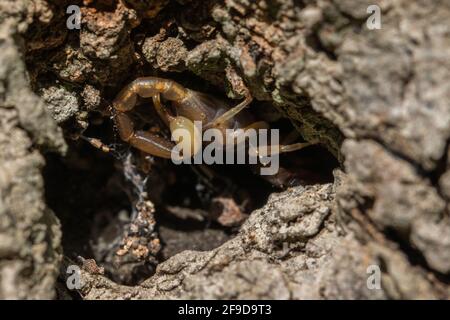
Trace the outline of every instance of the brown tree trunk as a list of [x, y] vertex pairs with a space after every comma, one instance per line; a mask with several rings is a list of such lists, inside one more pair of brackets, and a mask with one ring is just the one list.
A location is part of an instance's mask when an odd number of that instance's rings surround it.
[[[450, 59], [449, 1], [275, 0], [220, 0], [77, 1], [81, 14], [81, 28], [68, 30], [66, 8], [73, 3], [62, 0], [0, 0], [0, 77], [0, 298], [69, 298], [64, 281], [68, 264], [80, 264], [84, 281], [78, 292], [83, 298], [166, 298], [383, 299], [450, 298], [450, 159]], [[237, 177], [223, 178], [230, 185], [239, 184], [237, 196], [226, 187], [209, 196], [218, 183], [199, 182], [203, 193], [194, 188], [198, 169], [176, 168], [162, 159], [144, 160], [117, 140], [109, 116], [109, 105], [123, 86], [137, 77], [150, 75], [172, 79], [187, 87], [238, 103], [247, 89], [254, 99], [249, 111], [262, 119], [286, 117], [283, 127], [293, 126], [306, 141], [319, 142], [322, 151], [310, 155], [309, 162], [301, 158], [291, 170], [310, 173], [303, 163], [323, 164], [323, 172], [333, 170], [333, 178], [276, 191], [262, 188], [252, 174], [244, 187]], [[86, 144], [81, 135], [116, 143], [114, 154], [105, 155]], [[208, 227], [213, 203], [222, 203], [219, 221], [227, 221], [227, 225]], [[140, 117], [154, 129], [161, 126], [149, 112], [151, 101], [139, 108]], [[375, 13], [366, 9], [375, 4], [381, 12], [381, 29], [369, 29], [368, 19]], [[190, 198], [192, 189], [201, 205], [182, 206], [176, 197]], [[371, 275], [381, 274], [379, 289]], [[230, 226], [248, 216], [240, 228]]]

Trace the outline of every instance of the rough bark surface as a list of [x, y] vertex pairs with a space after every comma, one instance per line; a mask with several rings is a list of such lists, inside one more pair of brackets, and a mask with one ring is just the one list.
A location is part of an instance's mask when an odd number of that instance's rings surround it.
[[[256, 115], [276, 110], [289, 119], [306, 141], [318, 141], [339, 160], [342, 168], [334, 170], [334, 182], [294, 187], [271, 195], [263, 207], [254, 211], [233, 237], [213, 228], [196, 237], [189, 248], [189, 233], [181, 233], [176, 245], [162, 252], [165, 258], [145, 281], [127, 286], [119, 284], [92, 268], [83, 268], [80, 295], [87, 299], [162, 299], [166, 298], [253, 299], [387, 299], [450, 298], [450, 292], [450, 139], [450, 3], [445, 0], [424, 1], [298, 0], [245, 0], [203, 1], [189, 0], [119, 1], [109, 0], [76, 2], [81, 8], [81, 30], [67, 30], [65, 8], [73, 2], [58, 0], [0, 0], [0, 298], [55, 298], [59, 268], [62, 281], [69, 260], [62, 260], [61, 229], [66, 240], [64, 255], [68, 257], [79, 252], [71, 246], [70, 230], [63, 228], [68, 214], [88, 215], [91, 222], [102, 215], [80, 205], [49, 206], [52, 188], [44, 189], [58, 178], [47, 174], [44, 187], [43, 167], [46, 158], [51, 172], [51, 157], [57, 157], [74, 168], [101, 172], [107, 165], [89, 163], [73, 140], [98, 122], [108, 122], [107, 107], [120, 89], [128, 82], [139, 76], [152, 75], [174, 79], [191, 88], [240, 100], [247, 89], [257, 101], [251, 107]], [[368, 5], [377, 4], [382, 10], [382, 29], [370, 31], [366, 25]], [[380, 266], [382, 273], [382, 289], [369, 290], [367, 268], [372, 265]], [[111, 178], [104, 189], [91, 187], [111, 202], [119, 180]], [[97, 251], [90, 257], [107, 262], [112, 249], [97, 242]], [[142, 191], [155, 196], [162, 184], [155, 184]], [[108, 230], [123, 223], [117, 211]], [[112, 279], [124, 283], [132, 280], [113, 274]], [[193, 216], [192, 212], [172, 209], [182, 215]], [[65, 291], [61, 282], [58, 297], [64, 297]], [[89, 188], [78, 178], [78, 188]], [[71, 146], [68, 155], [64, 136]], [[162, 227], [160, 233], [173, 234]], [[205, 238], [212, 247], [204, 247]]]
[[28, 18], [25, 3], [13, 1], [5, 1], [0, 4], [0, 97], [0, 267], [0, 299], [46, 299], [54, 297], [55, 283], [62, 255], [60, 225], [58, 220], [45, 204], [43, 195], [44, 188], [41, 170], [44, 164], [44, 159], [37, 148], [65, 152], [65, 147], [62, 132], [47, 113], [45, 104], [32, 92], [25, 73], [22, 46], [18, 36], [26, 27]]

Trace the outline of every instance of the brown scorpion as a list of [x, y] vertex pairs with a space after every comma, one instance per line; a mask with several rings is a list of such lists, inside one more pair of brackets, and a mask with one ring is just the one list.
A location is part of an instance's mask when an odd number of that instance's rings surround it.
[[[112, 117], [121, 139], [135, 148], [153, 156], [170, 159], [175, 143], [170, 140], [152, 132], [143, 130], [136, 130], [133, 121], [128, 113], [136, 106], [138, 98], [152, 98], [155, 110], [172, 134], [178, 129], [183, 129], [193, 138], [188, 140], [192, 151], [189, 156], [194, 155], [201, 150], [202, 145], [201, 139], [202, 135], [196, 132], [197, 128], [193, 122], [200, 123], [203, 131], [212, 128], [220, 130], [225, 137], [229, 128], [244, 136], [249, 129], [258, 130], [271, 128], [266, 121], [257, 121], [245, 108], [252, 102], [252, 98], [248, 93], [242, 102], [232, 108], [224, 101], [207, 94], [199, 92], [186, 88], [172, 80], [156, 77], [142, 77], [136, 79], [123, 88], [113, 101], [111, 111]], [[300, 142], [300, 143], [271, 145], [267, 145], [268, 152], [284, 153], [299, 150], [313, 144], [313, 142]], [[269, 181], [280, 186], [285, 185], [285, 180], [291, 179], [293, 174], [281, 168], [282, 173], [276, 177], [267, 177]], [[108, 147], [96, 139], [83, 137], [96, 147], [108, 151]], [[171, 102], [171, 108], [164, 106], [161, 98]], [[258, 155], [259, 149], [252, 150]]]

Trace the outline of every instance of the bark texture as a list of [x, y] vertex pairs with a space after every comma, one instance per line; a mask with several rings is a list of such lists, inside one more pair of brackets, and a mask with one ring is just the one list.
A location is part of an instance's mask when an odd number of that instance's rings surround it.
[[[251, 107], [256, 115], [276, 110], [289, 119], [305, 140], [319, 142], [340, 161], [341, 168], [334, 170], [334, 182], [295, 187], [271, 195], [263, 208], [253, 211], [233, 238], [212, 229], [208, 233], [210, 248], [199, 246], [203, 251], [189, 251], [188, 235], [180, 240], [186, 243], [167, 255], [167, 260], [157, 264], [155, 273], [136, 286], [120, 285], [89, 268], [83, 268], [80, 295], [87, 299], [161, 299], [165, 298], [254, 299], [326, 299], [335, 298], [366, 299], [433, 298], [448, 299], [450, 295], [450, 162], [449, 158], [450, 120], [450, 3], [445, 0], [394, 1], [370, 0], [241, 0], [207, 1], [185, 0], [121, 1], [107, 0], [76, 2], [57, 0], [0, 0], [0, 298], [54, 298], [59, 267], [62, 281], [69, 261], [62, 262], [61, 227], [57, 215], [64, 223], [67, 212], [83, 215], [91, 209], [71, 206], [49, 209], [42, 171], [48, 151], [84, 170], [89, 166], [75, 143], [68, 155], [66, 142], [76, 138], [97, 122], [107, 122], [107, 107], [123, 85], [139, 76], [152, 75], [174, 79], [191, 88], [240, 100], [248, 89], [257, 102]], [[67, 30], [65, 9], [71, 3], [81, 7], [81, 30]], [[369, 30], [366, 25], [368, 5], [381, 7], [381, 30]], [[378, 265], [382, 273], [382, 289], [369, 290], [367, 267]], [[104, 245], [95, 258], [106, 261], [112, 249]], [[160, 185], [155, 183], [142, 193], [158, 194]], [[66, 257], [74, 253], [69, 243], [64, 248]], [[83, 181], [78, 180], [77, 188], [84, 188]], [[111, 179], [108, 191], [116, 188]], [[121, 224], [118, 214], [113, 223]], [[94, 212], [89, 219], [101, 216]]]

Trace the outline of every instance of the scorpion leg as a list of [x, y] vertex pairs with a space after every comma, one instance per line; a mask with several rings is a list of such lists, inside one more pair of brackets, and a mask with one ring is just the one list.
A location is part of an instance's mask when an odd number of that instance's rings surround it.
[[[310, 142], [301, 142], [299, 143], [272, 145], [267, 146], [267, 151], [266, 153], [271, 155], [279, 153], [283, 153], [297, 151], [316, 143]], [[271, 129], [268, 123], [264, 121], [259, 121], [250, 124], [244, 128], [244, 132], [250, 129], [260, 130], [261, 129]], [[261, 146], [255, 148], [251, 148], [254, 153], [259, 156]]]
[[232, 118], [240, 112], [246, 107], [250, 104], [253, 99], [251, 95], [249, 94], [247, 95], [246, 95], [244, 100], [236, 106], [227, 111], [221, 115], [211, 122], [205, 125], [204, 128], [206, 129], [210, 128], [217, 127], [226, 122]]
[[281, 145], [279, 146], [280, 150], [280, 153], [292, 152], [295, 151], [300, 150], [304, 148], [316, 144], [312, 142], [302, 142], [300, 143], [295, 143], [287, 145]]
[[300, 134], [296, 129], [293, 129], [291, 132], [282, 139], [282, 144], [288, 144], [292, 143], [302, 136]]
[[260, 130], [261, 129], [270, 129], [270, 125], [267, 122], [263, 121], [256, 121], [258, 122], [254, 122], [244, 128], [244, 131], [246, 131], [250, 129]]
[[87, 137], [83, 135], [80, 135], [80, 138], [86, 141], [94, 147], [106, 153], [107, 153], [111, 152], [111, 148], [100, 140], [100, 139], [95, 138]]

